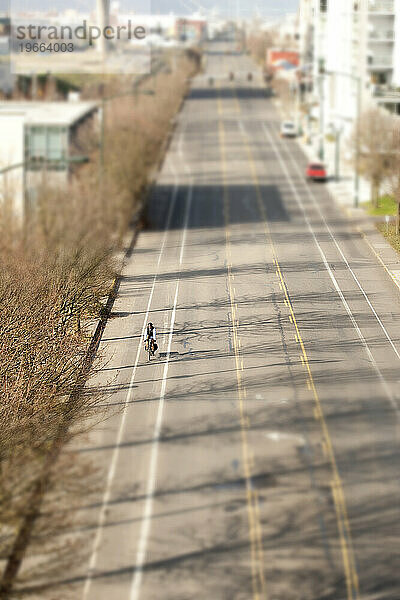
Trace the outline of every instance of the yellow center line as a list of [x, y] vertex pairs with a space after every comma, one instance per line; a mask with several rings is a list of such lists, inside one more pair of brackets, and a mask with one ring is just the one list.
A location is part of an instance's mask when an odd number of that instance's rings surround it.
[[333, 478], [331, 484], [342, 555], [347, 591], [348, 600], [360, 599], [359, 584], [354, 555], [351, 533], [343, 487], [339, 473], [330, 435], [312, 373], [307, 352], [300, 331], [286, 282], [283, 276], [275, 246], [268, 221], [268, 216], [263, 202], [259, 178], [253, 155], [246, 132], [241, 129], [255, 188], [259, 212], [264, 224], [266, 238], [270, 245], [278, 278], [283, 289], [285, 303], [290, 313], [291, 321], [295, 330], [296, 341], [300, 344], [301, 351], [307, 373], [307, 386], [313, 395], [316, 407], [315, 413], [322, 429], [323, 439], [330, 464]]
[[230, 220], [230, 206], [227, 176], [227, 167], [225, 143], [225, 131], [222, 119], [223, 107], [220, 94], [218, 94], [219, 130], [219, 145], [223, 172], [224, 192], [224, 211], [226, 243], [228, 283], [232, 320], [233, 344], [234, 348], [241, 429], [242, 451], [246, 489], [251, 557], [252, 584], [254, 600], [267, 599], [264, 572], [264, 566], [260, 517], [257, 494], [252, 487], [251, 457], [249, 449], [247, 431], [250, 425], [245, 411], [244, 400], [247, 395], [242, 379], [243, 361], [241, 357], [237, 315], [233, 285], [231, 236], [229, 224]]

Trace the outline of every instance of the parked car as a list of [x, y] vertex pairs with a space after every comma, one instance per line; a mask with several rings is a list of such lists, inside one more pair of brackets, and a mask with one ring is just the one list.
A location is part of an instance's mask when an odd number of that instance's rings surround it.
[[315, 181], [326, 181], [327, 177], [327, 173], [325, 165], [322, 163], [313, 162], [308, 164], [306, 171], [306, 175], [307, 179]]
[[286, 121], [282, 122], [280, 131], [281, 133], [281, 137], [296, 137], [297, 135], [297, 129], [295, 123], [291, 121]]

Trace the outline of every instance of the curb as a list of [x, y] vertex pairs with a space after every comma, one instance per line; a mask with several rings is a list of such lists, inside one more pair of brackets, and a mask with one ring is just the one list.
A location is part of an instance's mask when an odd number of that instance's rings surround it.
[[[386, 264], [382, 258], [380, 254], [371, 242], [368, 237], [368, 236], [361, 228], [357, 227], [356, 229], [361, 236], [365, 241], [369, 247], [371, 251], [385, 270], [393, 282], [400, 292], [400, 270], [396, 273], [391, 270]], [[377, 230], [380, 236], [388, 245], [393, 252], [396, 252], [392, 247], [386, 240], [382, 234]], [[398, 255], [399, 265], [400, 267], [400, 258]]]

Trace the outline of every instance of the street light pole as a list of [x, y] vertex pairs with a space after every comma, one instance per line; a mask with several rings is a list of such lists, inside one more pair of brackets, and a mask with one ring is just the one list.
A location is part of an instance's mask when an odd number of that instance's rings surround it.
[[319, 157], [322, 162], [325, 160], [325, 150], [324, 129], [324, 122], [325, 118], [324, 109], [325, 109], [324, 104], [325, 99], [324, 96], [324, 77], [322, 74], [319, 78], [320, 103], [320, 136], [319, 153]]
[[104, 171], [105, 158], [104, 154], [105, 150], [105, 110], [106, 100], [103, 93], [101, 104], [101, 117], [100, 140], [100, 176], [102, 179], [103, 169]]
[[336, 181], [340, 181], [340, 147], [341, 135], [342, 131], [340, 129], [336, 129], [336, 138], [335, 159], [335, 177]]
[[295, 116], [296, 134], [299, 135], [300, 129], [300, 113], [301, 107], [300, 86], [300, 82], [301, 81], [297, 80], [296, 91], [296, 99]]
[[355, 209], [359, 204], [360, 177], [359, 170], [360, 172], [360, 157], [361, 153], [360, 148], [361, 126], [360, 120], [361, 116], [361, 103], [362, 99], [361, 96], [362, 92], [361, 85], [361, 77], [356, 77], [357, 81], [357, 113], [356, 117], [357, 121], [356, 146], [356, 158], [355, 179], [354, 202]]

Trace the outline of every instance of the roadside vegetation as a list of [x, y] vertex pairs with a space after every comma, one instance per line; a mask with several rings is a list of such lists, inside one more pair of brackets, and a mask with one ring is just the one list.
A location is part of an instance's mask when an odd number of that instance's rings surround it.
[[106, 417], [104, 394], [89, 383], [101, 365], [101, 357], [95, 357], [97, 346], [92, 339], [95, 324], [107, 311], [107, 299], [118, 271], [117, 256], [131, 232], [132, 221], [140, 211], [154, 172], [162, 158], [172, 121], [187, 91], [187, 81], [198, 69], [199, 57], [193, 53], [179, 56], [175, 71], [162, 71], [142, 85], [152, 86], [153, 96], [133, 94], [118, 97], [132, 90], [132, 81], [114, 77], [99, 85], [90, 80], [81, 95], [90, 98], [117, 96], [106, 104], [103, 164], [100, 158], [98, 125], [92, 124], [77, 141], [77, 150], [90, 156], [90, 162], [78, 170], [67, 189], [56, 189], [43, 185], [27, 221], [22, 224], [15, 220], [7, 202], [0, 206], [0, 353], [1, 401], [0, 414], [2, 434], [0, 444], [0, 599], [5, 600], [22, 597], [63, 599], [69, 590], [54, 583], [87, 558], [78, 536], [70, 531], [81, 526], [73, 515], [83, 496], [87, 504], [97, 485], [96, 475], [89, 462], [71, 449], [71, 442], [91, 424]]
[[393, 161], [393, 153], [395, 144], [394, 135], [394, 128], [395, 124], [392, 116], [384, 110], [380, 108], [371, 108], [362, 114], [353, 134], [352, 145], [355, 150], [358, 144], [360, 149], [359, 168], [359, 172], [370, 183], [371, 189], [371, 197], [370, 202], [376, 214], [380, 214], [381, 204], [384, 201], [387, 205], [388, 195], [381, 195], [381, 189], [384, 183], [387, 181], [394, 166]]
[[396, 234], [396, 225], [393, 223], [389, 223], [388, 225], [384, 223], [378, 223], [378, 229], [381, 233], [394, 249], [400, 254], [400, 236]]
[[384, 215], [392, 216], [396, 215], [397, 206], [393, 196], [389, 195], [384, 195], [377, 198], [375, 202], [371, 202], [364, 203], [364, 207], [371, 216], [386, 216]]

